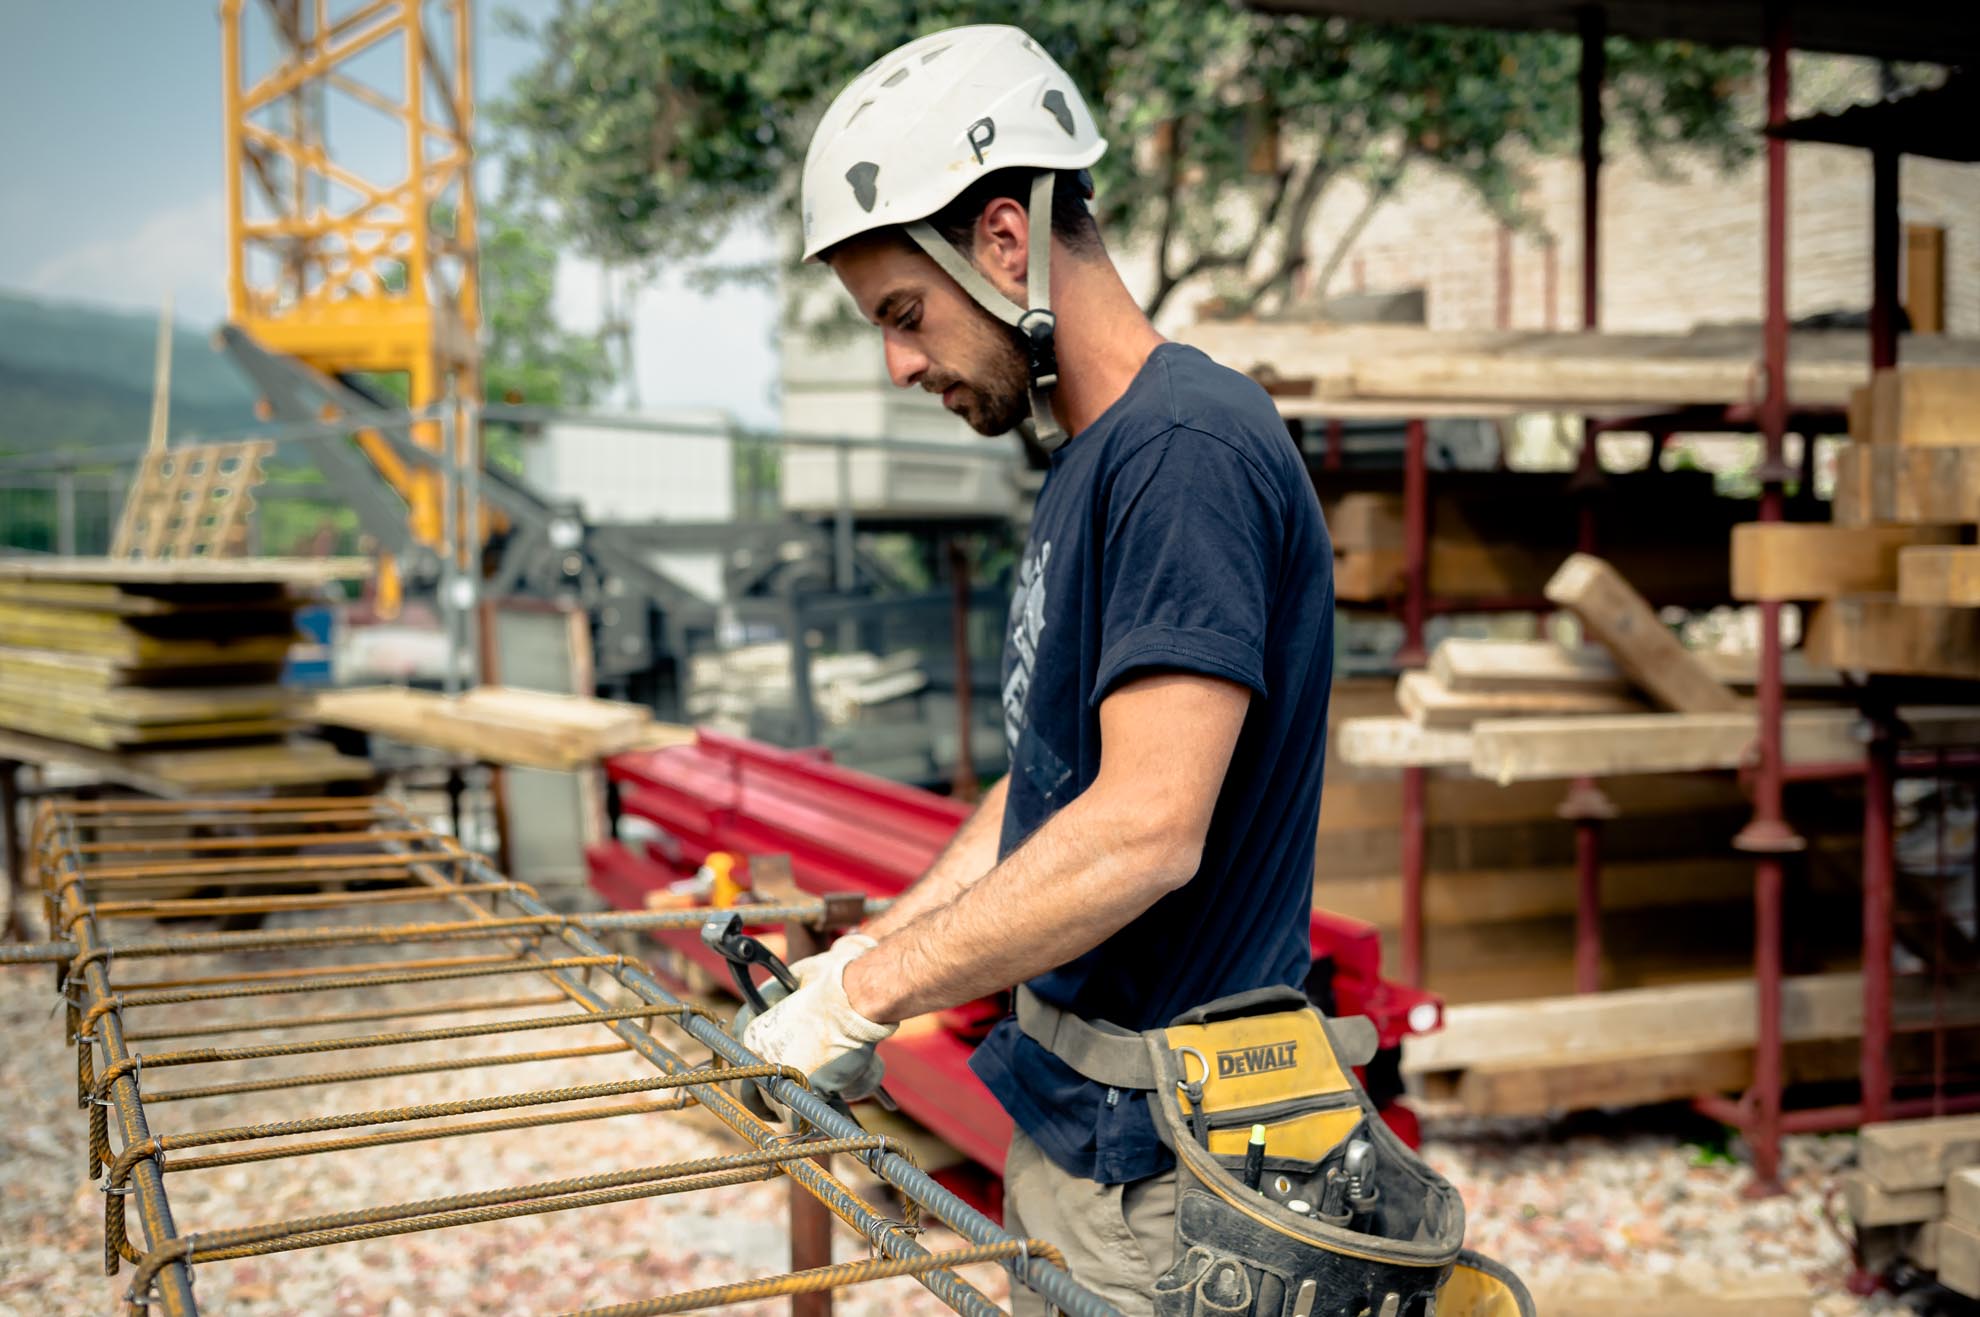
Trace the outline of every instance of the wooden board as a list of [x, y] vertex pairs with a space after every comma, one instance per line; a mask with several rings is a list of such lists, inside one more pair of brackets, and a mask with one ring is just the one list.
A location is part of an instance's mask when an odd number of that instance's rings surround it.
[[[174, 668], [281, 663], [296, 637], [287, 612], [257, 616], [257, 628], [232, 635], [192, 632], [181, 626], [174, 635], [147, 630], [110, 615], [0, 602], [0, 631], [10, 645], [109, 660], [129, 667]], [[251, 620], [232, 613], [230, 624], [245, 624]]]
[[190, 587], [159, 586], [137, 589], [104, 582], [86, 581], [78, 582], [0, 579], [0, 600], [52, 608], [63, 608], [136, 617], [202, 612], [214, 613], [245, 606], [293, 608], [305, 601], [292, 597], [283, 585], [272, 583], [229, 586], [219, 591]]
[[1641, 701], [1626, 694], [1603, 691], [1572, 691], [1454, 692], [1443, 686], [1430, 672], [1418, 670], [1404, 673], [1397, 682], [1396, 701], [1406, 716], [1419, 725], [1428, 728], [1465, 729], [1480, 719], [1527, 716], [1615, 714], [1648, 711]]
[[1362, 767], [1386, 768], [1416, 766], [1429, 767], [1461, 767], [1473, 761], [1472, 739], [1468, 732], [1426, 729], [1405, 717], [1349, 718], [1338, 723], [1335, 734], [1336, 753], [1349, 764]]
[[[1633, 1048], [1551, 1064], [1526, 1062], [1486, 1064], [1459, 1072], [1424, 1077], [1419, 1083], [1425, 1095], [1456, 1101], [1467, 1114], [1482, 1116], [1537, 1116], [1607, 1107], [1654, 1105], [1712, 1094], [1740, 1093], [1751, 1086], [1754, 1076], [1754, 1049], [1750, 1046], [1700, 1051], [1685, 1044], [1661, 1048]], [[1784, 1080], [1789, 1083], [1825, 1082], [1853, 1078], [1858, 1069], [1857, 1042], [1853, 1040], [1788, 1044], [1783, 1053]]]
[[1882, 519], [1907, 524], [1980, 522], [1980, 446], [1905, 446], [1887, 450], [1892, 456], [1880, 459], [1893, 469], [1877, 489], [1889, 488], [1889, 507], [1878, 507]]
[[1811, 661], [1838, 669], [1879, 673], [1980, 679], [1980, 611], [1963, 608], [1916, 607], [1905, 604], [1893, 594], [1850, 596], [1818, 604], [1807, 621], [1804, 648]]
[[1949, 1220], [1941, 1222], [1937, 1244], [1938, 1264], [1937, 1280], [1946, 1288], [1970, 1298], [1980, 1298], [1980, 1228]]
[[1863, 527], [1894, 519], [1878, 517], [1872, 496], [1872, 488], [1877, 447], [1863, 442], [1841, 444], [1836, 453], [1835, 480], [1831, 498], [1831, 520], [1836, 525], [1846, 527]]
[[474, 757], [484, 762], [564, 771], [623, 750], [663, 743], [678, 744], [693, 740], [693, 729], [656, 725], [645, 708], [617, 702], [487, 686], [454, 698], [405, 688], [379, 687], [319, 693], [308, 706], [308, 715], [328, 724], [352, 727], [397, 740]]
[[1942, 1188], [1951, 1173], [1963, 1167], [1980, 1164], [1980, 1114], [1888, 1122], [1864, 1126], [1859, 1133], [1858, 1156], [1861, 1170], [1888, 1192]]
[[1806, 1317], [1813, 1311], [1813, 1296], [1807, 1280], [1795, 1272], [1716, 1272], [1692, 1268], [1676, 1272], [1628, 1272], [1606, 1271], [1535, 1279], [1530, 1285], [1537, 1312], [1547, 1317], [1737, 1317]]
[[[1504, 786], [1472, 778], [1467, 772], [1463, 777], [1431, 773], [1425, 783], [1426, 813], [1432, 827], [1559, 821], [1565, 788], [1552, 781], [1522, 782]], [[1716, 777], [1656, 774], [1609, 778], [1601, 786], [1623, 818], [1651, 815], [1693, 816], [1751, 807], [1736, 785]], [[1366, 830], [1395, 831], [1402, 820], [1400, 783], [1393, 779], [1335, 779], [1331, 772], [1322, 794], [1318, 831], [1322, 838]]]
[[1917, 445], [1980, 444], [1980, 368], [1906, 366], [1877, 372], [1872, 395], [1872, 442]]
[[1429, 672], [1449, 691], [1560, 693], [1623, 695], [1629, 686], [1607, 654], [1591, 649], [1570, 650], [1551, 641], [1514, 641], [1450, 638], [1439, 643], [1431, 655]]
[[1958, 528], [1918, 526], [1844, 526], [1774, 522], [1736, 526], [1732, 538], [1732, 597], [1741, 601], [1831, 599], [1850, 594], [1897, 590], [1900, 551], [1923, 545], [1950, 545], [1958, 542]]
[[35, 683], [76, 693], [131, 688], [175, 689], [178, 681], [236, 686], [269, 684], [280, 678], [281, 657], [254, 664], [201, 667], [187, 672], [151, 671], [112, 659], [0, 645], [0, 683]]
[[[1576, 870], [1571, 864], [1511, 869], [1433, 870], [1425, 875], [1422, 894], [1423, 919], [1427, 926], [1444, 927], [1570, 915], [1577, 909]], [[1750, 896], [1753, 870], [1751, 861], [1742, 857], [1634, 860], [1605, 859], [1602, 875], [1602, 907], [1615, 911], [1734, 901]], [[1401, 923], [1402, 881], [1396, 876], [1374, 877], [1327, 877], [1315, 880], [1315, 904], [1323, 909], [1383, 927], [1396, 927]]]
[[125, 560], [108, 557], [0, 557], [0, 580], [92, 581], [137, 585], [191, 585], [221, 587], [249, 584], [314, 586], [365, 578], [372, 568], [368, 558], [266, 558], [162, 560]]
[[[1297, 403], [1318, 415], [1317, 399], [1523, 404], [1528, 410], [1639, 412], [1693, 404], [1741, 405], [1753, 402], [1762, 354], [1760, 331], [1752, 326], [1711, 326], [1684, 335], [1514, 331], [1441, 331], [1390, 325], [1333, 325], [1317, 322], [1234, 320], [1200, 322], [1179, 329], [1178, 337], [1241, 371], [1306, 382], [1304, 389], [1278, 389], [1281, 407]], [[1869, 376], [1860, 331], [1795, 331], [1791, 336], [1787, 393], [1797, 407], [1842, 407]], [[1980, 363], [1980, 345], [1941, 336], [1906, 335], [1902, 352], [1906, 360], [1959, 366]]]
[[1547, 599], [1571, 610], [1630, 678], [1666, 707], [1685, 713], [1727, 712], [1739, 706], [1739, 699], [1696, 660], [1665, 627], [1641, 596], [1606, 562], [1589, 554], [1574, 554], [1546, 585]]
[[1923, 607], [1980, 607], [1980, 546], [1908, 548], [1899, 553], [1896, 588], [1900, 604]]
[[1842, 1179], [1844, 1198], [1852, 1221], [1859, 1227], [1872, 1227], [1923, 1223], [1940, 1217], [1946, 1209], [1946, 1194], [1937, 1188], [1902, 1191], [1886, 1190], [1865, 1173], [1859, 1170], [1846, 1173]]
[[0, 728], [0, 758], [38, 765], [66, 765], [146, 793], [171, 798], [190, 798], [212, 793], [256, 792], [274, 788], [369, 780], [377, 774], [368, 760], [342, 755], [321, 741], [297, 740], [262, 745], [119, 753], [107, 752]]
[[[1707, 1050], [1751, 1046], [1758, 1032], [1754, 984], [1750, 979], [1736, 981], [1615, 991], [1532, 1000], [1449, 1007], [1441, 1031], [1404, 1038], [1401, 1064], [1404, 1075], [1463, 1069], [1485, 1064], [1555, 1064], [1573, 1058], [1613, 1054], [1621, 1041], [1629, 1048]], [[1857, 1037], [1862, 1028], [1862, 977], [1853, 973], [1787, 977], [1782, 982], [1783, 1037], [1790, 1041]]]
[[1948, 1177], [1945, 1188], [1946, 1206], [1945, 1215], [1969, 1227], [1980, 1229], [1980, 1164], [1959, 1169]]
[[[1738, 768], [1752, 756], [1758, 725], [1752, 713], [1652, 714], [1595, 718], [1560, 718], [1481, 721], [1473, 726], [1470, 765], [1475, 775], [1498, 783], [1660, 771], [1675, 772]], [[1829, 762], [1862, 757], [1862, 744], [1854, 739], [1859, 718], [1853, 711], [1792, 711], [1783, 718], [1784, 752], [1789, 762]]]

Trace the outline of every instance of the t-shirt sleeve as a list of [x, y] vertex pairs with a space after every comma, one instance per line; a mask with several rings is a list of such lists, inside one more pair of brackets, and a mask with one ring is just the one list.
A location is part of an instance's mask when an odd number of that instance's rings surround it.
[[1127, 675], [1153, 670], [1194, 672], [1232, 680], [1265, 697], [1264, 646], [1284, 531], [1282, 504], [1257, 467], [1233, 446], [1206, 434], [1179, 428], [1142, 446], [1121, 465], [1108, 494], [1100, 559], [1102, 612], [1101, 656], [1091, 699], [1096, 706]]

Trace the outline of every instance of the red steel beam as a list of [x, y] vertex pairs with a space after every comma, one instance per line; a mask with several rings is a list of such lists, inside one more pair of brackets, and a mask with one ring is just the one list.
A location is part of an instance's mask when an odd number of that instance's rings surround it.
[[[746, 862], [749, 854], [788, 854], [796, 886], [817, 896], [845, 890], [891, 898], [907, 888], [936, 856], [971, 810], [955, 801], [834, 766], [821, 753], [783, 750], [703, 731], [694, 744], [614, 756], [605, 765], [620, 795], [622, 817], [643, 817], [666, 834], [642, 855], [612, 841], [587, 852], [592, 887], [616, 908], [642, 908], [648, 895], [697, 868], [711, 851], [726, 851]], [[1008, 1118], [966, 1065], [985, 1024], [1004, 1012], [983, 1002], [904, 1029], [880, 1049], [889, 1071], [889, 1088], [906, 1112], [985, 1167], [1000, 1169], [1009, 1134]], [[1403, 1035], [1441, 1028], [1442, 1003], [1435, 995], [1381, 979], [1379, 932], [1359, 921], [1316, 909], [1308, 925], [1313, 956], [1330, 959], [1336, 1008], [1341, 1015], [1367, 1015], [1385, 1047], [1398, 1046]], [[677, 964], [691, 964], [726, 986], [727, 965], [690, 930], [655, 934]], [[1390, 1122], [1407, 1135], [1407, 1114], [1396, 1108]]]

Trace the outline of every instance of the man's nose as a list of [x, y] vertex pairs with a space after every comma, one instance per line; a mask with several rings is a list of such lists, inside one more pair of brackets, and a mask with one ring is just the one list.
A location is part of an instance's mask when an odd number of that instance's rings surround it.
[[885, 357], [888, 373], [893, 384], [899, 388], [911, 388], [927, 370], [930, 363], [924, 354], [902, 343], [892, 335], [886, 335], [885, 340]]

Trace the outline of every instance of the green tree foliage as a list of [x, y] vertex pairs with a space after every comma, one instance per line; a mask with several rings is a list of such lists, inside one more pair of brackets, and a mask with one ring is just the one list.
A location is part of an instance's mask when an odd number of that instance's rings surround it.
[[[1577, 42], [1569, 36], [1260, 16], [1228, 0], [1031, 0], [567, 0], [541, 30], [541, 57], [518, 82], [502, 117], [515, 132], [515, 177], [556, 207], [584, 249], [608, 259], [700, 258], [737, 214], [768, 206], [789, 215], [808, 134], [829, 97], [862, 67], [911, 37], [966, 21], [1021, 24], [1059, 58], [1094, 103], [1112, 150], [1097, 171], [1100, 215], [1110, 234], [1151, 244], [1159, 259], [1151, 310], [1188, 279], [1210, 276], [1243, 309], [1284, 303], [1302, 270], [1317, 270], [1319, 287], [1373, 212], [1414, 165], [1453, 170], [1504, 218], [1521, 221], [1522, 163], [1572, 148], [1577, 132]], [[1756, 67], [1752, 52], [1616, 40], [1609, 41], [1611, 149], [1625, 141], [1658, 156], [1683, 143], [1728, 164], [1751, 148], [1732, 99]], [[1360, 217], [1339, 233], [1316, 236], [1312, 219], [1329, 190], [1353, 181], [1366, 199]]]
[[605, 345], [597, 335], [565, 329], [556, 322], [554, 300], [558, 249], [549, 222], [519, 206], [487, 207], [482, 214], [480, 280], [483, 311], [486, 323], [483, 371], [487, 401], [578, 407], [594, 402], [613, 376]]

